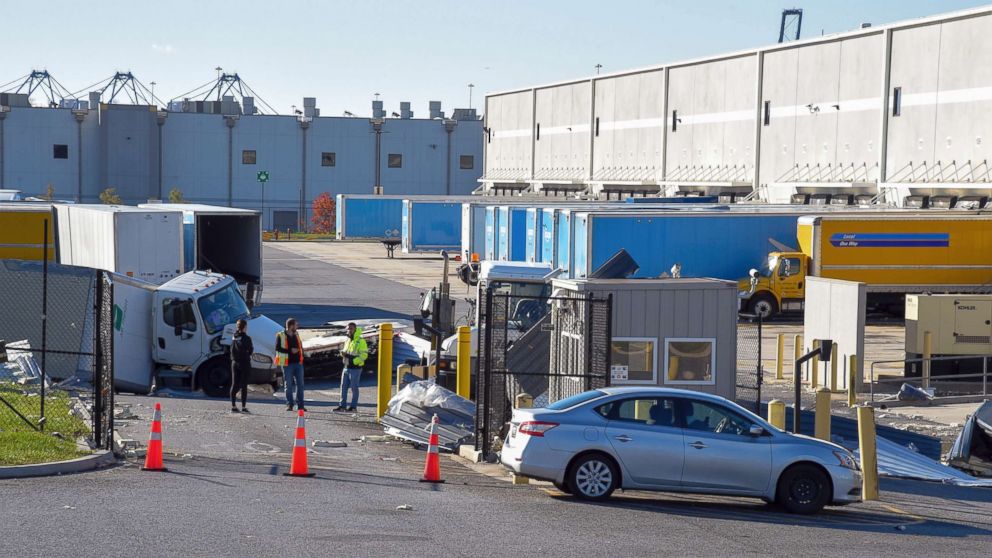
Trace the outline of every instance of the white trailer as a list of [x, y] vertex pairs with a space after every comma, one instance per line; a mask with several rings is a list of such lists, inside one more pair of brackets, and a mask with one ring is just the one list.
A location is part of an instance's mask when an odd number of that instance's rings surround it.
[[261, 214], [257, 211], [237, 208], [192, 204], [147, 203], [137, 205], [142, 209], [182, 213], [183, 271], [207, 270], [228, 275], [234, 278], [241, 287], [249, 307], [259, 303], [262, 286], [262, 241]]
[[126, 206], [108, 205], [80, 205], [56, 204], [56, 258], [59, 263], [105, 270], [157, 284], [161, 284], [183, 273], [182, 213], [173, 211], [158, 211]]

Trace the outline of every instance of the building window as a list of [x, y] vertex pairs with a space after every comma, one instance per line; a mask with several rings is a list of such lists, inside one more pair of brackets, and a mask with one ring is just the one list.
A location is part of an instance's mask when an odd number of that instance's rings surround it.
[[892, 113], [892, 117], [897, 117], [901, 115], [901, 106], [902, 94], [901, 87], [895, 87], [893, 90]]
[[678, 385], [715, 385], [715, 350], [716, 340], [712, 338], [670, 338], [665, 340], [664, 370], [664, 383]]
[[771, 116], [770, 112], [771, 108], [770, 106], [771, 102], [767, 100], [764, 101], [763, 124], [765, 126], [770, 126], [770, 120]]
[[328, 167], [332, 167], [336, 166], [336, 152], [322, 152], [321, 157], [321, 166]]
[[465, 170], [469, 170], [474, 169], [474, 156], [470, 155], [460, 155], [459, 165], [460, 169]]
[[388, 168], [402, 168], [402, 154], [394, 154], [390, 153], [392, 154], [388, 154], [387, 162]]
[[644, 384], [657, 385], [656, 338], [622, 338], [614, 337], [611, 344], [611, 382], [618, 384]]
[[53, 149], [53, 157], [56, 159], [68, 159], [68, 146], [65, 144], [54, 144]]
[[242, 164], [248, 165], [252, 165], [256, 164], [256, 150], [243, 150], [242, 155]]

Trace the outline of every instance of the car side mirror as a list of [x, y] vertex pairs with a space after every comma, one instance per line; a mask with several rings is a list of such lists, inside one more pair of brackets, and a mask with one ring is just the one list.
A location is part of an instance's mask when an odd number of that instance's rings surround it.
[[758, 425], [751, 425], [749, 431], [749, 435], [755, 437], [759, 437], [765, 434], [765, 429]]

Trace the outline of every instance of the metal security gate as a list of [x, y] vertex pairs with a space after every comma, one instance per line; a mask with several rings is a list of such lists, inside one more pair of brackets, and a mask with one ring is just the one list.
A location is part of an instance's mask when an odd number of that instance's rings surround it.
[[525, 393], [533, 399], [533, 406], [538, 407], [589, 390], [608, 386], [610, 381], [610, 356], [612, 336], [612, 297], [598, 298], [591, 294], [567, 293], [554, 296], [522, 296], [489, 290], [481, 292], [478, 343], [478, 373], [476, 377], [476, 449], [491, 458], [499, 449], [517, 397]]
[[738, 404], [760, 414], [762, 375], [761, 361], [762, 355], [762, 319], [760, 315], [743, 315], [739, 316], [737, 331], [736, 386], [735, 400]]

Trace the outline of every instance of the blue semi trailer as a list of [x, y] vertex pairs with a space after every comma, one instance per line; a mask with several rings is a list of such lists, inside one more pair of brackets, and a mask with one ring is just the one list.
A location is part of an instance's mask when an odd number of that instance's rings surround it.
[[461, 222], [462, 216], [462, 204], [458, 201], [442, 201], [415, 199], [404, 199], [402, 203], [401, 233], [402, 237], [401, 244], [403, 253], [438, 251], [460, 251], [462, 230]]

